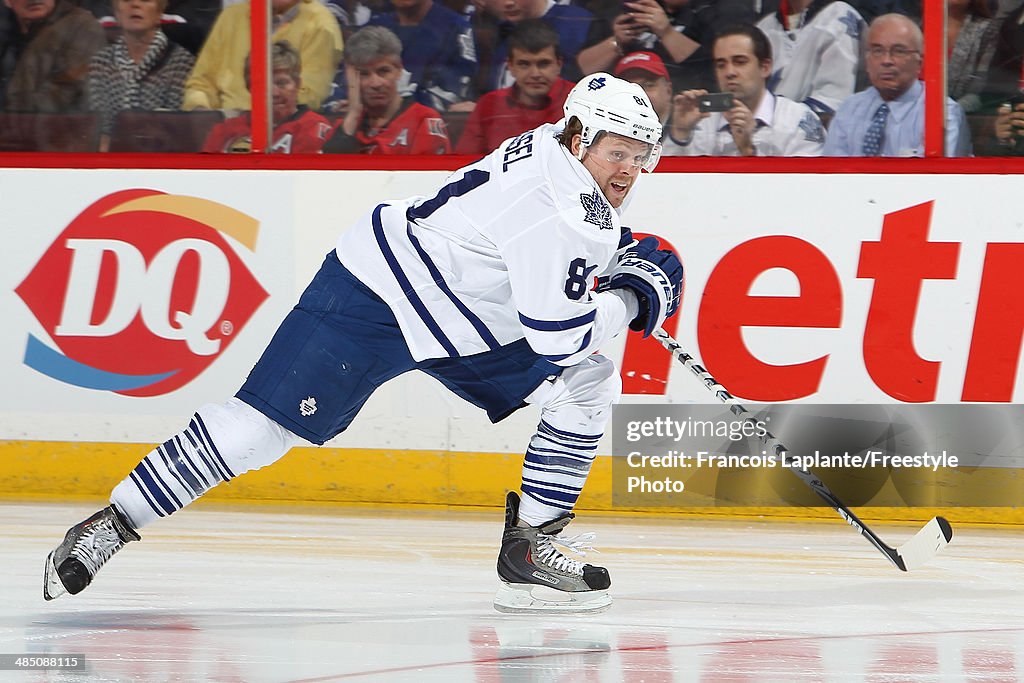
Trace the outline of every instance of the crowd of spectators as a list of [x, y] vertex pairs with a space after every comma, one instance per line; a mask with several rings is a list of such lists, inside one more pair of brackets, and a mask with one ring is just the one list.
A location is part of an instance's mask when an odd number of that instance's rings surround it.
[[[510, 137], [561, 117], [565, 95], [581, 76], [604, 70], [643, 86], [664, 126], [664, 156], [923, 156], [924, 58], [920, 0], [271, 0], [271, 88], [273, 125], [271, 152], [293, 153], [422, 154], [485, 154]], [[251, 0], [5, 0], [0, 10], [0, 110], [13, 114], [94, 116], [96, 149], [108, 151], [124, 112], [214, 112], [225, 119], [217, 125], [207, 116], [204, 152], [247, 152], [251, 146], [249, 70]], [[1024, 6], [1020, 0], [946, 0], [947, 57], [946, 155], [1024, 155]]]

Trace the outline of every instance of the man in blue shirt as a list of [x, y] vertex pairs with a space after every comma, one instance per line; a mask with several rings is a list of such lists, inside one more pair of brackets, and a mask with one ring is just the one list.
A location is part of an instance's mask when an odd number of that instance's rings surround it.
[[[829, 127], [823, 155], [835, 156], [924, 156], [924, 87], [919, 78], [922, 66], [923, 39], [921, 31], [913, 21], [903, 15], [887, 14], [874, 19], [869, 29], [866, 53], [866, 66], [871, 87], [855, 94], [843, 101]], [[970, 133], [963, 110], [955, 101], [946, 98], [945, 156], [972, 156]]]
[[583, 77], [576, 59], [582, 49], [589, 46], [591, 39], [591, 28], [595, 18], [589, 11], [575, 5], [557, 4], [550, 0], [486, 0], [487, 10], [499, 18], [498, 41], [491, 59], [489, 77], [486, 82], [487, 90], [495, 90], [513, 85], [514, 79], [507, 67], [507, 38], [513, 25], [526, 19], [541, 19], [558, 32], [561, 55], [563, 59], [561, 78], [575, 82]]
[[373, 16], [368, 24], [386, 27], [398, 36], [402, 43], [402, 64], [411, 73], [410, 82], [416, 86], [414, 96], [417, 101], [439, 111], [445, 111], [453, 104], [475, 98], [469, 89], [477, 69], [477, 58], [473, 36], [468, 20], [463, 16], [432, 0], [392, 0], [393, 11]]

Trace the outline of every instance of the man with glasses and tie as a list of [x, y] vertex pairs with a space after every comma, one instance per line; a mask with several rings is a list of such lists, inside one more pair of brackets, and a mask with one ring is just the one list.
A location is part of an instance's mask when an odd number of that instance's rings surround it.
[[[896, 14], [886, 14], [875, 19], [869, 29], [866, 51], [866, 70], [872, 86], [847, 98], [841, 105], [830, 125], [823, 154], [834, 156], [924, 156], [924, 85], [919, 79], [922, 66], [923, 38], [920, 28], [908, 17]], [[945, 156], [970, 156], [972, 152], [970, 134], [963, 109], [948, 97], [946, 103], [945, 142]]]

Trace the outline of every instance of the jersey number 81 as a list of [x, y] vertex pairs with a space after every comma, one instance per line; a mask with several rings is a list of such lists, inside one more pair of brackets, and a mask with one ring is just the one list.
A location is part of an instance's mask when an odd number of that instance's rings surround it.
[[567, 279], [563, 290], [567, 297], [572, 300], [579, 300], [590, 290], [590, 275], [597, 267], [596, 265], [588, 267], [585, 259], [581, 258], [576, 258], [570, 262], [568, 270]]

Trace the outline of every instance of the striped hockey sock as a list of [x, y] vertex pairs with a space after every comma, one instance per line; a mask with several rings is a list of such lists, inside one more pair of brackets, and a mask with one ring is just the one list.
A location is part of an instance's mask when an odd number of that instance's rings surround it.
[[559, 429], [542, 419], [526, 453], [523, 469], [522, 482], [523, 497], [519, 510], [519, 519], [531, 525], [536, 526], [571, 512], [585, 483], [596, 453], [601, 434], [580, 434]]
[[137, 530], [160, 517], [168, 516], [192, 502], [219, 483], [235, 476], [213, 442], [202, 418], [196, 413], [186, 428], [149, 453], [113, 491], [111, 501], [128, 519]]

